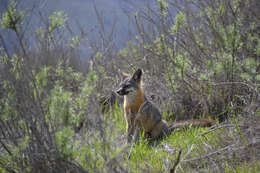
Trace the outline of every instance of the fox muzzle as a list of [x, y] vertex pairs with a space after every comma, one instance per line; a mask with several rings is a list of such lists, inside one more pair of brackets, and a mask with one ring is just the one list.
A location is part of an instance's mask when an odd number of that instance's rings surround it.
[[121, 88], [119, 89], [115, 92], [119, 95], [123, 96], [128, 94], [130, 92], [128, 91], [127, 91], [124, 89]]

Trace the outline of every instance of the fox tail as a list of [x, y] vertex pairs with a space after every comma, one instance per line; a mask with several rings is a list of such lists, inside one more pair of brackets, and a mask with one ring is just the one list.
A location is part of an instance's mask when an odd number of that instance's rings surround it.
[[170, 125], [169, 128], [171, 132], [175, 130], [176, 129], [182, 128], [197, 127], [210, 127], [214, 125], [215, 123], [216, 122], [212, 120], [202, 119], [190, 119], [192, 120], [178, 121]]

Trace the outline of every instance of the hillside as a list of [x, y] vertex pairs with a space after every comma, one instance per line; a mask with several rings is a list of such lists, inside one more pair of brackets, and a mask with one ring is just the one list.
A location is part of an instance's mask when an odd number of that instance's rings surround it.
[[[42, 0], [38, 1], [30, 0], [25, 0], [21, 1], [18, 1], [17, 6], [28, 13], [26, 18], [24, 24], [27, 25], [26, 29], [32, 32], [41, 26], [44, 27], [43, 21], [39, 19], [39, 11], [42, 15], [47, 16], [51, 15], [54, 11], [63, 11], [68, 17], [67, 23], [72, 29], [73, 33], [79, 34], [79, 29], [81, 28], [90, 33], [88, 38], [92, 40], [97, 40], [101, 28], [100, 23], [101, 21], [104, 26], [105, 32], [110, 33], [113, 27], [113, 41], [117, 47], [122, 48], [125, 46], [125, 42], [131, 38], [133, 33], [133, 27], [131, 27], [131, 22], [125, 13], [129, 14], [131, 16], [140, 9], [145, 8], [145, 2], [139, 1], [130, 1], [110, 0], [109, 2], [105, 0], [76, 0], [72, 1], [68, 0], [60, 0], [50, 1]], [[8, 0], [1, 0], [0, 11], [0, 16], [5, 11], [8, 5]], [[10, 41], [15, 39], [12, 32], [3, 31]], [[90, 50], [82, 48], [83, 54], [90, 54]], [[11, 48], [12, 47], [10, 42], [7, 42], [7, 46]], [[97, 11], [100, 17], [98, 17], [95, 10], [95, 6], [97, 7]], [[155, 8], [155, 5], [152, 7]]]
[[[63, 172], [74, 173], [97, 172], [219, 172], [248, 172], [252, 173], [260, 172], [260, 95], [260, 20], [259, 16], [260, 2], [256, 0], [222, 0], [218, 1], [206, 0], [195, 1], [187, 0], [172, 0], [138, 1], [95, 1], [96, 9], [88, 4], [92, 1], [42, 1], [45, 10], [41, 10], [39, 5], [31, 10], [27, 8], [31, 1], [11, 1], [2, 9], [5, 0], [1, 0], [0, 37], [0, 172], [25, 173], [58, 173]], [[122, 72], [133, 74], [138, 68], [142, 69], [142, 85], [146, 96], [159, 110], [164, 120], [174, 126], [179, 120], [202, 119], [210, 119], [217, 123], [211, 127], [201, 128], [192, 126], [176, 129], [164, 138], [153, 141], [149, 138], [149, 133], [140, 133], [140, 141], [127, 144], [126, 123], [123, 110], [123, 98], [114, 93], [123, 79]], [[112, 28], [114, 19], [119, 28]], [[122, 12], [119, 8], [130, 13]]]

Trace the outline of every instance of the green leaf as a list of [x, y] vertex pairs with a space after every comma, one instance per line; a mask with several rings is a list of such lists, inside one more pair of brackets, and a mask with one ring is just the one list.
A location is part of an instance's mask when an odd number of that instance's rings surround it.
[[251, 80], [251, 76], [247, 73], [243, 73], [239, 76], [243, 79], [246, 80]]
[[64, 27], [67, 20], [67, 15], [62, 11], [57, 11], [55, 12], [51, 15], [49, 17], [50, 22], [49, 31], [51, 32], [56, 29], [63, 27]]
[[19, 25], [22, 21], [24, 17], [24, 12], [20, 10], [17, 10], [16, 6], [16, 2], [13, 0], [12, 0], [7, 9], [6, 12], [4, 12], [1, 19], [1, 23], [2, 27], [7, 29], [16, 30], [18, 29]]
[[256, 80], [259, 81], [260, 81], [260, 74], [256, 75]]
[[179, 32], [179, 31], [182, 27], [186, 26], [187, 22], [186, 24], [186, 18], [184, 14], [185, 13], [180, 12], [176, 15], [175, 20], [175, 24], [170, 28], [172, 29], [170, 29], [172, 33], [175, 33]]

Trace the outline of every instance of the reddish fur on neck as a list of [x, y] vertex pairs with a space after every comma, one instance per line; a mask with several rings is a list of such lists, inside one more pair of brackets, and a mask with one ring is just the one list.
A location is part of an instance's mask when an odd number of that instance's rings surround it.
[[[139, 109], [142, 104], [143, 104], [144, 100], [144, 95], [143, 91], [141, 87], [141, 82], [139, 85], [139, 89], [138, 89], [136, 97], [132, 103], [128, 102], [126, 98], [124, 100], [124, 108], [126, 112], [130, 112], [129, 111], [133, 113], [139, 112], [138, 111]], [[126, 95], [125, 97], [127, 97]]]

